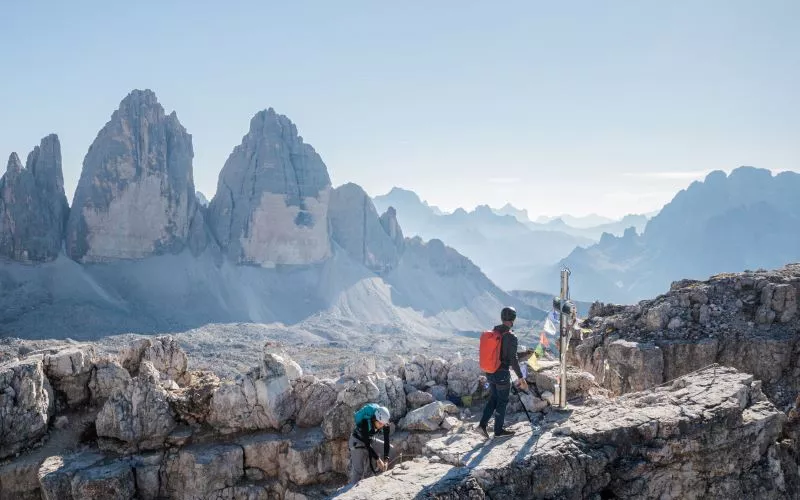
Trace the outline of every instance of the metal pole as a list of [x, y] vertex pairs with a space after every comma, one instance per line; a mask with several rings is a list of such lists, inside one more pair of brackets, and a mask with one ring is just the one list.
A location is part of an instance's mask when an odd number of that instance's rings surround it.
[[570, 271], [565, 268], [561, 272], [560, 309], [560, 374], [559, 381], [560, 385], [558, 397], [559, 406], [563, 409], [566, 408], [567, 396], [566, 398], [567, 376], [567, 351], [568, 347], [567, 322], [564, 311], [569, 295], [569, 283], [568, 283]]

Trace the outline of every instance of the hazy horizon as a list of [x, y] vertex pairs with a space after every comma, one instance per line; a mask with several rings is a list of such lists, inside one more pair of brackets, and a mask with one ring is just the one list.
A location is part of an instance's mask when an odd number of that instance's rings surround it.
[[274, 6], [256, 2], [211, 6], [185, 1], [109, 5], [95, 0], [72, 5], [52, 1], [5, 6], [6, 29], [0, 32], [0, 62], [15, 73], [1, 82], [3, 119], [0, 123], [0, 155], [17, 152], [22, 160], [44, 135], [55, 132], [61, 138], [66, 192], [71, 202], [87, 149], [124, 96], [134, 89], [152, 88], [167, 112], [174, 111], [193, 138], [195, 187], [211, 199], [224, 161], [246, 132], [251, 116], [268, 106], [289, 117], [326, 162], [334, 185], [357, 182], [373, 197], [403, 186], [442, 210], [509, 203], [528, 210], [530, 217], [594, 213], [613, 218], [658, 210], [680, 190], [712, 171], [751, 165], [775, 172], [800, 169], [800, 30], [795, 29], [800, 3], [778, 2], [715, 1], [648, 4], [577, 2], [572, 8], [516, 1], [504, 5], [422, 4], [391, 6], [362, 2], [334, 5], [322, 2]]

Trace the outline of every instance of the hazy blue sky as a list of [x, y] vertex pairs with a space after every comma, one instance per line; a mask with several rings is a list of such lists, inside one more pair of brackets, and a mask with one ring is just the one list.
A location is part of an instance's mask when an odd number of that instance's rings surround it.
[[613, 216], [659, 208], [678, 190], [711, 169], [729, 170], [745, 163], [774, 170], [800, 170], [800, 1], [708, 1], [464, 2], [296, 1], [135, 1], [30, 1], [2, 2], [0, 40], [0, 150], [4, 157], [16, 150], [23, 159], [42, 136], [55, 131], [61, 137], [67, 193], [71, 201], [86, 150], [124, 96], [133, 88], [151, 88], [167, 111], [174, 111], [194, 138], [196, 187], [211, 198], [224, 160], [246, 132], [252, 114], [269, 106], [290, 117], [328, 165], [334, 185], [355, 181], [375, 196], [395, 185], [413, 189], [431, 203], [446, 209], [510, 202], [531, 211], [531, 215], [594, 212]]

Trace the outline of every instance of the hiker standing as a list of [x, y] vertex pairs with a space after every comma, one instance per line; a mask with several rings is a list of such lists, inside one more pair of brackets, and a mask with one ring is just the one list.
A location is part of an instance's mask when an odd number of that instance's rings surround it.
[[[387, 408], [373, 403], [368, 403], [356, 412], [354, 416], [355, 422], [355, 428], [348, 442], [350, 454], [350, 460], [349, 481], [351, 485], [366, 476], [368, 468], [373, 473], [382, 472], [388, 469], [390, 453], [394, 450], [389, 444], [390, 420], [390, 413]], [[373, 437], [379, 430], [383, 430], [383, 440]], [[373, 464], [373, 458], [376, 462], [377, 472]]]
[[481, 368], [486, 374], [490, 390], [490, 397], [484, 409], [482, 417], [478, 426], [479, 432], [488, 438], [487, 426], [490, 418], [495, 412], [494, 429], [494, 436], [511, 436], [515, 432], [503, 428], [511, 384], [510, 373], [512, 367], [519, 380], [519, 387], [523, 390], [527, 390], [528, 386], [522, 375], [517, 356], [518, 339], [511, 329], [516, 318], [516, 310], [512, 307], [504, 307], [501, 312], [501, 324], [494, 327], [494, 329], [483, 333], [480, 340], [480, 362]]

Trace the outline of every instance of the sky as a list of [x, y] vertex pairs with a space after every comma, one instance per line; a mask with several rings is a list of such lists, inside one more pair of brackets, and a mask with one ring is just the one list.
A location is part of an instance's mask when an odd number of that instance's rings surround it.
[[800, 2], [733, 0], [508, 2], [249, 1], [35, 1], [2, 3], [0, 43], [0, 155], [17, 151], [23, 160], [44, 135], [56, 132], [61, 139], [66, 193], [71, 201], [87, 149], [123, 98], [133, 89], [152, 88], [168, 113], [174, 110], [193, 138], [195, 187], [212, 198], [220, 169], [258, 111], [270, 107], [290, 118], [327, 164], [334, 186], [354, 181], [374, 197], [396, 186], [412, 189], [428, 202], [446, 210], [485, 204], [498, 208], [507, 202], [529, 211], [529, 216], [596, 213], [612, 217], [657, 210], [678, 192], [713, 169], [729, 171], [741, 165], [800, 172]]

